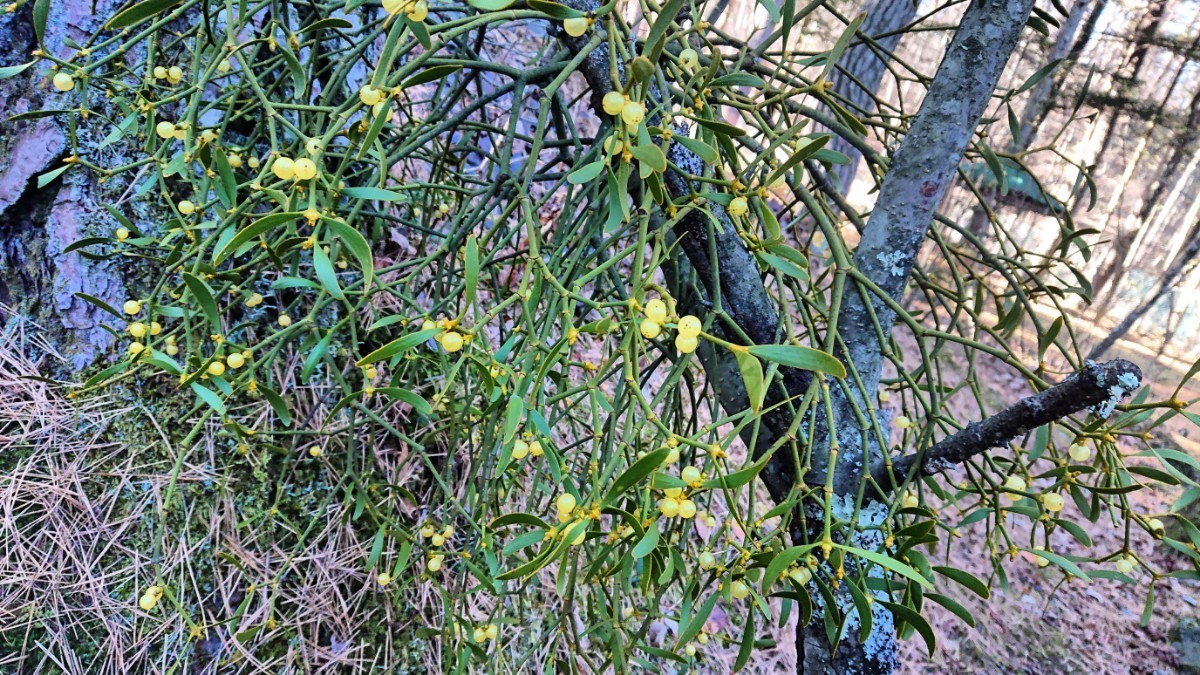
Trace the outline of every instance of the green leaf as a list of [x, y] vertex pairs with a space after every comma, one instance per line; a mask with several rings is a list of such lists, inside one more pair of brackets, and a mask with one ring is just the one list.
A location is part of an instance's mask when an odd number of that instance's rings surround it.
[[817, 81], [828, 80], [835, 67], [837, 62], [848, 46], [853, 39], [856, 32], [866, 17], [866, 13], [859, 13], [847, 26], [835, 44], [826, 57], [823, 70]]
[[734, 352], [746, 389], [752, 411], [757, 412], [761, 410], [765, 393], [764, 377], [762, 365], [758, 358], [744, 350], [739, 349]]
[[347, 197], [353, 198], [387, 202], [409, 201], [408, 197], [398, 192], [381, 188], [373, 187], [348, 187], [340, 190], [340, 194]]
[[684, 0], [668, 0], [658, 14], [647, 35], [643, 54], [648, 58], [651, 63], [657, 63], [661, 53], [667, 31], [678, 15]]
[[724, 75], [715, 79], [710, 83], [709, 87], [731, 87], [748, 86], [758, 88], [765, 88], [766, 82], [760, 78], [749, 73], [738, 72]]
[[37, 181], [37, 188], [43, 188], [52, 182], [72, 166], [71, 164], [66, 164], [63, 166], [39, 175]]
[[507, 444], [512, 441], [523, 417], [525, 411], [523, 398], [514, 395], [509, 398], [506, 408], [504, 432], [504, 443]]
[[673, 137], [673, 141], [678, 142], [695, 154], [704, 162], [710, 164], [715, 164], [719, 159], [719, 155], [716, 149], [701, 141], [680, 135]]
[[904, 605], [885, 601], [879, 601], [886, 607], [898, 618], [912, 626], [920, 633], [927, 647], [930, 656], [936, 651], [936, 639], [930, 625], [919, 613]]
[[163, 12], [179, 3], [182, 0], [145, 0], [119, 13], [108, 21], [105, 25], [106, 29], [112, 30], [134, 25]]
[[306, 34], [311, 34], [322, 30], [331, 29], [336, 29], [347, 30], [352, 28], [352, 24], [344, 19], [338, 18], [325, 18], [317, 21], [303, 28], [302, 32]]
[[440, 333], [442, 329], [434, 328], [406, 335], [392, 341], [367, 355], [356, 363], [356, 367], [361, 367], [377, 362], [389, 359], [397, 355], [405, 352], [425, 342]]
[[770, 589], [780, 578], [783, 573], [794, 563], [807, 555], [815, 548], [815, 544], [790, 547], [777, 554], [766, 567], [760, 586], [762, 595], [767, 595]]
[[32, 61], [28, 63], [4, 67], [0, 67], [0, 80], [9, 79], [19, 74], [34, 64], [37, 61]]
[[805, 160], [812, 157], [826, 145], [832, 137], [827, 134], [809, 137], [796, 138], [798, 145], [796, 150], [789, 159], [772, 172], [764, 183], [770, 185], [774, 183], [780, 178], [786, 175]]
[[257, 388], [267, 400], [278, 417], [285, 426], [289, 426], [293, 423], [288, 406], [284, 398], [272, 388], [265, 386], [260, 383], [256, 383]]
[[216, 184], [218, 196], [227, 208], [231, 207], [236, 203], [237, 195], [237, 182], [232, 168], [224, 151], [220, 148], [212, 148], [212, 154], [213, 162], [216, 166], [220, 181]]
[[324, 246], [317, 245], [312, 248], [313, 262], [315, 272], [318, 278], [325, 290], [338, 299], [346, 299], [337, 280], [336, 273], [327, 253], [324, 250]]
[[499, 11], [507, 8], [514, 4], [516, 0], [468, 0], [468, 4], [475, 8], [485, 12]]
[[739, 651], [733, 666], [733, 672], [741, 672], [747, 663], [754, 649], [755, 621], [756, 613], [752, 611], [747, 613], [740, 646]]
[[610, 505], [622, 494], [642, 480], [661, 465], [670, 453], [670, 449], [665, 446], [647, 454], [635, 462], [616, 479], [607, 493], [603, 501], [603, 505]]
[[660, 537], [659, 524], [656, 519], [647, 529], [643, 536], [631, 551], [631, 556], [635, 559], [640, 559], [645, 557], [650, 554], [657, 545]]
[[50, 0], [35, 0], [33, 7], [33, 18], [34, 28], [38, 43], [44, 46], [45, 42], [45, 33], [48, 17], [50, 5]]
[[603, 160], [599, 160], [586, 164], [572, 172], [566, 177], [569, 183], [577, 185], [588, 183], [599, 175], [606, 165]]
[[527, 0], [527, 3], [530, 8], [544, 13], [554, 18], [558, 19], [579, 18], [585, 16], [583, 12], [559, 3], [548, 0]]
[[406, 89], [427, 83], [442, 79], [462, 69], [462, 65], [454, 65], [444, 64], [430, 67], [415, 75], [405, 80], [401, 85], [401, 89]]
[[985, 161], [997, 182], [1001, 195], [1008, 195], [1008, 186], [1007, 173], [1002, 163], [997, 155], [984, 143], [979, 143], [977, 146]]
[[635, 146], [630, 149], [632, 155], [641, 162], [647, 165], [657, 173], [662, 173], [666, 171], [667, 165], [667, 160], [665, 155], [657, 145], [651, 144], [640, 144]]
[[374, 568], [380, 558], [385, 540], [386, 529], [386, 525], [381, 524], [373, 540], [372, 546], [366, 562], [365, 568], [368, 572]]
[[107, 303], [94, 296], [84, 293], [78, 292], [73, 295], [111, 314], [119, 319], [125, 320], [125, 317], [116, 309]]
[[971, 627], [975, 627], [976, 623], [972, 614], [966, 608], [956, 601], [946, 596], [935, 593], [927, 593], [924, 597], [937, 603], [956, 615]]
[[753, 345], [748, 348], [750, 353], [762, 359], [782, 365], [806, 370], [829, 373], [838, 379], [846, 377], [845, 367], [840, 361], [828, 353], [807, 347], [792, 345]]
[[215, 410], [220, 416], [224, 417], [226, 413], [225, 405], [217, 394], [211, 390], [193, 381], [190, 386], [200, 399]]
[[867, 560], [918, 583], [923, 587], [929, 589], [933, 588], [932, 583], [907, 564], [885, 555], [851, 546], [834, 543], [836, 546], [852, 554]]
[[754, 254], [773, 268], [787, 275], [798, 279], [806, 282], [809, 278], [807, 271], [790, 261], [774, 254], [758, 251]]
[[191, 273], [185, 272], [182, 277], [189, 290], [196, 298], [213, 329], [215, 333], [221, 333], [221, 318], [211, 289], [205, 281]]
[[432, 406], [421, 396], [407, 389], [396, 387], [385, 387], [377, 390], [377, 393], [387, 396], [387, 397], [407, 404], [411, 406], [418, 412], [427, 416], [433, 413]]
[[739, 137], [747, 134], [744, 130], [736, 126], [723, 122], [704, 118], [694, 117], [690, 117], [695, 121], [702, 126], [720, 135], [728, 137]]
[[268, 215], [253, 222], [244, 229], [240, 231], [213, 255], [213, 264], [218, 265], [244, 244], [273, 228], [294, 221], [302, 216], [303, 212], [283, 212]]
[[338, 220], [322, 217], [323, 221], [332, 232], [339, 237], [340, 241], [351, 253], [355, 258], [364, 276], [364, 289], [371, 284], [374, 277], [373, 262], [373, 254], [369, 244], [363, 235], [356, 229]]
[[721, 594], [713, 591], [701, 606], [687, 619], [686, 623], [681, 622], [680, 629], [677, 639], [677, 644], [682, 645], [686, 644], [692, 640], [700, 631], [711, 614]]
[[477, 236], [472, 234], [467, 237], [465, 256], [465, 292], [464, 309], [472, 306], [475, 300], [480, 270], [480, 262]]
[[1086, 581], [1091, 581], [1090, 577], [1078, 567], [1075, 563], [1060, 555], [1043, 549], [1021, 548], [1034, 556], [1044, 558], [1061, 569], [1070, 574]]

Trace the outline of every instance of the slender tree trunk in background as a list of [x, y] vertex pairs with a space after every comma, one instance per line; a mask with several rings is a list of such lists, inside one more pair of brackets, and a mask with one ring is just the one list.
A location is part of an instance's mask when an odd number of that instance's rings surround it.
[[[1035, 130], [1040, 129], [1053, 107], [1053, 102], [1057, 101], [1070, 71], [1078, 63], [1083, 52], [1095, 33], [1098, 21], [1108, 4], [1108, 0], [1079, 0], [1066, 21], [1071, 22], [1076, 12], [1082, 6], [1091, 6], [1086, 19], [1078, 30], [1069, 50], [1066, 55], [1064, 64], [1056, 70], [1052, 77], [1052, 85], [1046, 95], [1047, 104], [1041, 106], [1037, 116], [1030, 120], [1030, 127]], [[1037, 99], [1030, 97], [1030, 105]]]
[[1182, 278], [1185, 272], [1200, 253], [1200, 222], [1193, 225], [1188, 246], [1182, 251], [1161, 279], [1155, 291], [1147, 297], [1127, 316], [1116, 326], [1106, 338], [1090, 351], [1088, 359], [1097, 359], [1105, 353], [1118, 341], [1125, 336], [1138, 321], [1159, 302], [1162, 297], [1172, 290], [1176, 282]]
[[[833, 81], [833, 93], [846, 102], [853, 114], [870, 114], [876, 110], [875, 97], [878, 93], [891, 57], [902, 35], [901, 30], [915, 18], [917, 1], [913, 0], [874, 0], [865, 6], [866, 17], [859, 29], [860, 33], [873, 39], [868, 42], [856, 43], [844, 53]], [[835, 135], [829, 144], [830, 148], [851, 158], [848, 164], [835, 166], [834, 173], [837, 177], [843, 195], [849, 192], [862, 155], [846, 140]]]
[[[1069, 64], [1063, 63], [1052, 77], [1044, 77], [1029, 94], [1019, 120], [1020, 138], [1014, 140], [1013, 152], [1020, 153], [1029, 147], [1040, 125], [1055, 102], [1063, 80], [1058, 75], [1069, 70]], [[1077, 39], [1084, 16], [1096, 17], [1099, 13], [1100, 8], [1093, 5], [1104, 5], [1093, 0], [1077, 0], [1056, 34], [1055, 39], [1047, 55], [1047, 63], [1066, 59], [1069, 53], [1075, 52], [1077, 45], [1082, 52], [1082, 47]], [[1084, 42], [1091, 32], [1084, 32]]]

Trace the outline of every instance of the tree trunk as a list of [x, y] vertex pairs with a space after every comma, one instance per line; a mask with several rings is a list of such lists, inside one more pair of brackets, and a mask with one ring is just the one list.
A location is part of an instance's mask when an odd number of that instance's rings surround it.
[[1140, 303], [1132, 312], [1115, 327], [1107, 337], [1091, 350], [1087, 359], [1097, 359], [1105, 353], [1119, 340], [1149, 311], [1169, 292], [1174, 288], [1175, 283], [1181, 279], [1193, 260], [1200, 254], [1200, 222], [1192, 226], [1191, 240], [1188, 246], [1179, 255], [1159, 282], [1157, 289]]
[[[87, 236], [108, 236], [118, 226], [101, 204], [117, 203], [124, 186], [115, 180], [101, 185], [93, 173], [72, 168], [39, 189], [38, 176], [62, 166], [62, 160], [71, 153], [66, 116], [53, 116], [6, 123], [5, 131], [0, 134], [0, 303], [41, 326], [45, 340], [68, 360], [70, 372], [90, 366], [113, 343], [112, 335], [100, 327], [106, 313], [75, 295], [82, 292], [119, 305], [126, 295], [117, 264], [91, 260], [76, 253], [62, 254], [68, 245]], [[106, 16], [122, 3], [102, 0], [95, 9], [78, 3], [54, 3], [46, 25], [44, 50], [62, 57], [75, 51], [65, 46], [64, 37], [82, 41], [98, 26], [97, 16]], [[0, 108], [6, 117], [32, 111], [65, 107], [57, 100], [61, 95], [49, 88], [38, 64], [9, 79], [0, 81]], [[33, 26], [33, 3], [25, 3], [16, 14], [0, 14], [0, 44], [11, 45], [0, 58], [0, 66], [24, 63], [38, 46]], [[97, 114], [77, 125], [75, 132], [81, 142], [97, 142], [108, 133], [109, 123]], [[100, 159], [122, 164], [130, 159], [97, 152]], [[92, 109], [109, 114], [104, 98], [91, 101]], [[0, 321], [9, 322], [9, 315], [0, 311]]]
[[[876, 0], [864, 9], [866, 17], [858, 32], [871, 39], [853, 45], [844, 53], [833, 81], [833, 93], [847, 105], [853, 114], [872, 114], [876, 108], [876, 97], [893, 52], [903, 34], [902, 29], [914, 19], [918, 3], [908, 0]], [[835, 135], [829, 145], [831, 149], [846, 155], [851, 161], [847, 164], [835, 166], [834, 173], [837, 177], [842, 194], [847, 194], [852, 185], [862, 155], [847, 140]]]

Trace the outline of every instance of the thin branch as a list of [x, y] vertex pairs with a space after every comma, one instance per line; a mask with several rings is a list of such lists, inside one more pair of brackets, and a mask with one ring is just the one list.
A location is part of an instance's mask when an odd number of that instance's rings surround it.
[[879, 484], [893, 490], [898, 487], [890, 481], [893, 474], [901, 483], [910, 473], [931, 476], [952, 468], [979, 454], [994, 448], [1005, 447], [1008, 443], [1038, 427], [1090, 408], [1099, 416], [1107, 416], [1121, 399], [1137, 390], [1142, 380], [1142, 372], [1136, 364], [1120, 359], [1101, 363], [1089, 362], [1084, 369], [1073, 374], [1062, 382], [1025, 399], [981, 422], [974, 423], [925, 450], [903, 456], [894, 461], [891, 473], [882, 465], [875, 466], [872, 472]]

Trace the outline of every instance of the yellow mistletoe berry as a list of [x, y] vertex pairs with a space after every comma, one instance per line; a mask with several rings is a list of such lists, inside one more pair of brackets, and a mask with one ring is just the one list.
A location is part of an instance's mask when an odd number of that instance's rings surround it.
[[174, 356], [179, 353], [179, 349], [177, 345], [173, 344], [168, 344], [165, 349], [166, 353], [170, 356]]
[[116, 239], [119, 241], [125, 241], [130, 236], [130, 232], [127, 228], [123, 227], [119, 227], [115, 232]]
[[919, 499], [917, 495], [910, 491], [905, 492], [901, 502], [902, 508], [915, 508], [919, 506]]
[[127, 330], [132, 337], [141, 338], [145, 336], [147, 332], [147, 326], [141, 322], [134, 322], [127, 325]]
[[462, 334], [452, 331], [443, 334], [441, 342], [444, 349], [449, 353], [454, 353], [461, 350], [464, 342]]
[[1055, 493], [1049, 493], [1042, 496], [1041, 499], [1043, 506], [1050, 512], [1056, 512], [1060, 511], [1064, 508], [1065, 502], [1064, 498], [1060, 495]]
[[680, 64], [683, 68], [692, 69], [698, 65], [698, 54], [695, 49], [687, 48], [682, 51], [679, 56]]
[[308, 453], [311, 457], [315, 458], [320, 457], [323, 453], [322, 449], [318, 446], [314, 446], [308, 449]]
[[701, 568], [706, 570], [714, 568], [716, 565], [716, 559], [713, 553], [709, 551], [704, 551], [699, 556], [698, 563]]
[[535, 440], [530, 442], [528, 447], [530, 455], [537, 457], [542, 455], [544, 451], [539, 441]]
[[256, 292], [252, 293], [245, 303], [247, 307], [254, 307], [262, 303], [264, 299], [262, 295]]
[[519, 460], [525, 458], [529, 453], [530, 447], [525, 441], [519, 439], [515, 441], [512, 452], [512, 458]]
[[127, 349], [130, 354], [135, 356], [143, 351], [146, 347], [140, 342], [135, 341], [130, 344]]
[[672, 518], [680, 514], [680, 501], [671, 497], [664, 497], [659, 503], [659, 508], [662, 515], [668, 518]]
[[697, 507], [694, 501], [690, 499], [684, 499], [679, 501], [678, 514], [682, 519], [690, 519], [694, 517], [697, 511]]
[[292, 319], [287, 314], [283, 314], [278, 317], [278, 322], [280, 326], [287, 327], [292, 324]]
[[230, 71], [232, 67], [231, 63], [228, 59], [224, 59], [219, 62], [217, 68], [218, 72], [222, 73], [226, 73]]
[[382, 572], [377, 576], [376, 580], [379, 586], [387, 586], [392, 580], [391, 575], [386, 572]]
[[164, 120], [157, 123], [155, 129], [156, 135], [163, 139], [170, 139], [175, 135], [176, 129], [175, 125], [173, 123]]
[[294, 175], [296, 180], [308, 180], [314, 178], [317, 172], [317, 168], [315, 163], [311, 159], [303, 158], [294, 161]]
[[472, 637], [475, 643], [483, 643], [486, 639], [486, 630], [481, 627], [476, 627], [473, 631]]
[[589, 27], [590, 21], [585, 17], [569, 18], [564, 20], [563, 24], [565, 32], [572, 37], [579, 37], [586, 33]]
[[230, 153], [227, 157], [229, 163], [231, 167], [235, 169], [243, 167], [243, 161], [239, 153]]
[[225, 364], [220, 361], [213, 361], [208, 365], [207, 372], [213, 376], [220, 376], [224, 374], [226, 369]]
[[417, 0], [407, 11], [407, 16], [411, 21], [419, 23], [425, 21], [428, 15], [429, 11], [428, 3], [424, 0]]
[[153, 68], [153, 76], [157, 79], [168, 79], [168, 71], [166, 67], [161, 66], [157, 66]]
[[587, 534], [588, 528], [586, 527], [579, 527], [577, 532], [573, 538], [570, 543], [571, 546], [577, 546], [582, 543], [585, 539]]
[[129, 315], [137, 315], [141, 310], [141, 303], [136, 300], [127, 300], [123, 305], [123, 311]]
[[1123, 574], [1128, 574], [1132, 572], [1136, 563], [1130, 556], [1126, 556], [1119, 559], [1116, 563], [1116, 567], [1117, 571]]
[[184, 74], [182, 68], [178, 66], [173, 66], [168, 69], [168, 81], [173, 84], [175, 84], [181, 81]]
[[645, 108], [641, 103], [633, 101], [629, 101], [622, 107], [621, 116], [626, 125], [635, 126], [641, 123], [645, 116]]
[[295, 164], [292, 159], [285, 157], [278, 157], [272, 164], [271, 168], [273, 173], [279, 178], [284, 180], [291, 179], [295, 174]]
[[702, 475], [700, 469], [694, 466], [687, 466], [681, 472], [681, 479], [690, 485], [694, 486], [700, 482]]
[[498, 626], [494, 623], [488, 625], [485, 630], [486, 637], [490, 640], [495, 640], [498, 636]]
[[163, 329], [160, 323], [156, 322], [151, 322], [149, 331], [151, 335], [157, 335], [161, 333]]
[[682, 317], [678, 323], [678, 329], [679, 335], [690, 338], [698, 337], [701, 331], [701, 322], [697, 317], [690, 315]]
[[420, 533], [422, 537], [427, 539], [432, 537], [435, 533], [435, 529], [432, 523], [428, 523], [421, 528]]
[[570, 512], [574, 510], [577, 504], [576, 498], [571, 493], [564, 493], [557, 499], [556, 504], [559, 511], [566, 512]]
[[158, 601], [158, 597], [150, 593], [146, 593], [141, 596], [138, 603], [140, 608], [144, 611], [151, 611], [156, 605]]
[[735, 599], [740, 600], [746, 598], [749, 594], [749, 587], [741, 580], [736, 580], [731, 585], [730, 590], [731, 596]]
[[805, 566], [798, 566], [793, 568], [789, 571], [789, 575], [792, 580], [801, 585], [807, 584], [812, 579], [812, 572]]
[[667, 316], [667, 309], [666, 304], [660, 299], [656, 298], [648, 301], [643, 311], [644, 316], [651, 321], [660, 324], [665, 323]]
[[227, 357], [226, 362], [230, 369], [238, 369], [245, 365], [245, 358], [239, 353], [233, 353]]
[[441, 533], [436, 533], [430, 538], [431, 544], [435, 547], [441, 547], [445, 542], [445, 538]]
[[[1035, 554], [1033, 555], [1035, 564], [1039, 567], [1047, 567], [1050, 563], [1049, 559], [1039, 555]], [[1033, 550], [1038, 551], [1043, 551], [1045, 550], [1044, 546], [1040, 545], [1033, 546]]]
[[1085, 462], [1091, 457], [1092, 451], [1089, 445], [1085, 443], [1076, 443], [1069, 446], [1068, 453], [1072, 460], [1079, 462]]
[[196, 208], [194, 203], [188, 200], [181, 200], [177, 206], [179, 211], [184, 215], [190, 215], [195, 212]]
[[649, 319], [644, 319], [640, 324], [640, 331], [643, 337], [648, 340], [653, 339], [661, 333], [661, 328], [660, 324]]
[[1152, 518], [1147, 521], [1148, 527], [1153, 534], [1160, 534], [1165, 532], [1165, 525], [1159, 518]]
[[603, 96], [602, 103], [602, 107], [605, 113], [614, 116], [621, 114], [624, 107], [629, 99], [623, 94], [617, 91], [610, 91]]
[[258, 169], [260, 165], [260, 162], [258, 158], [254, 156], [250, 156], [246, 161], [247, 165], [252, 169]]
[[744, 197], [736, 197], [732, 199], [728, 208], [728, 212], [731, 216], [740, 217], [748, 212], [748, 200]]
[[60, 91], [71, 91], [75, 86], [75, 82], [73, 78], [70, 74], [63, 72], [58, 72], [52, 79], [53, 86]]
[[436, 555], [431, 557], [426, 564], [427, 571], [437, 573], [441, 568], [444, 557], [440, 555]]
[[675, 345], [679, 352], [683, 354], [689, 354], [694, 352], [698, 347], [698, 340], [694, 337], [688, 337], [681, 334], [675, 338]]
[[1011, 501], [1016, 501], [1021, 495], [1011, 494], [1015, 492], [1023, 492], [1027, 490], [1027, 484], [1023, 479], [1017, 476], [1009, 476], [1004, 483], [1004, 489], [1009, 493], [1005, 496]]
[[361, 102], [368, 106], [373, 106], [383, 100], [384, 95], [380, 90], [368, 84], [362, 86], [359, 91], [359, 97]]

